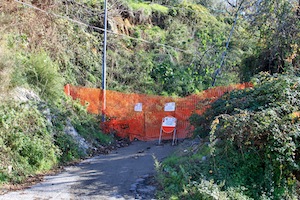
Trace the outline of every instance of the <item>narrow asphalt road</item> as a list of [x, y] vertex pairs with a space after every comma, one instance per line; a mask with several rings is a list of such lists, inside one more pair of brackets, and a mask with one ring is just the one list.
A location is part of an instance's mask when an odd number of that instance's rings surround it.
[[129, 190], [138, 179], [144, 176], [155, 172], [154, 162], [154, 158], [158, 159], [159, 161], [176, 151], [177, 146], [173, 146], [169, 143], [160, 146], [156, 145], [156, 142], [148, 142], [134, 141], [130, 146], [118, 149], [107, 155], [102, 155], [91, 158], [84, 161], [75, 166], [65, 168], [63, 172], [59, 174], [51, 176], [46, 176], [43, 182], [37, 184], [27, 189], [7, 193], [3, 195], [0, 195], [0, 200], [39, 200], [60, 199], [73, 200], [81, 199], [88, 200], [92, 199], [109, 200], [135, 199], [136, 197], [134, 193]]

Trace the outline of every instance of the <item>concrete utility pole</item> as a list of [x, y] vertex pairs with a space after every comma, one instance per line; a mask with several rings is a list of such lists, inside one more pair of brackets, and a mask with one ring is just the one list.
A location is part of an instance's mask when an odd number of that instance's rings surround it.
[[103, 52], [102, 69], [102, 89], [103, 93], [102, 100], [102, 122], [105, 122], [106, 120], [106, 55], [107, 37], [107, 0], [105, 0], [104, 3], [104, 35], [103, 48]]

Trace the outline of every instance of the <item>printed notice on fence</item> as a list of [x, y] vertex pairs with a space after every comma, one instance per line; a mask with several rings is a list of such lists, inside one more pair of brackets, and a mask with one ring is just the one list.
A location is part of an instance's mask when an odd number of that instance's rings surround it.
[[137, 103], [134, 108], [134, 111], [138, 112], [142, 112], [142, 103]]
[[175, 102], [168, 102], [170, 103], [166, 103], [164, 109], [164, 111], [175, 111]]

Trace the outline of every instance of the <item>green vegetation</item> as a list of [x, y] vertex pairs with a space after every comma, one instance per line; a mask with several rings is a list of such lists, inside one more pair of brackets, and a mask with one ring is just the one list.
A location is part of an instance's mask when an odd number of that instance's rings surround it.
[[[69, 119], [75, 127], [78, 132], [87, 141], [95, 147], [100, 144], [107, 145], [112, 142], [112, 138], [101, 133], [98, 117], [87, 113], [86, 108], [78, 102], [64, 97], [63, 92], [63, 78], [58, 71], [58, 67], [45, 52], [32, 54], [19, 51], [15, 49], [14, 56], [11, 51], [3, 51], [1, 62], [1, 82], [6, 87], [1, 90], [2, 96], [0, 104], [0, 155], [1, 159], [0, 168], [0, 183], [21, 183], [29, 176], [45, 172], [61, 164], [75, 161], [88, 155], [94, 153], [84, 151], [76, 140], [72, 136], [65, 133], [65, 128]], [[13, 98], [28, 98], [28, 100], [19, 101], [12, 101]], [[28, 97], [25, 91], [34, 91]], [[14, 90], [15, 87], [29, 89], [18, 90]], [[4, 44], [0, 50], [5, 49]]]
[[13, 69], [16, 70], [12, 72], [12, 79], [11, 81], [12, 87], [17, 86], [28, 84], [28, 86], [36, 92], [42, 99], [52, 101], [56, 100], [62, 97], [62, 90], [64, 81], [63, 77], [59, 74], [58, 69], [58, 65], [52, 61], [50, 57], [44, 52], [40, 52], [42, 53], [29, 54], [25, 56], [19, 55], [16, 54], [18, 62], [17, 65], [23, 66]]
[[[15, 104], [11, 102], [2, 102], [0, 106], [0, 142], [1, 146], [0, 150], [1, 154], [0, 173], [0, 182], [10, 182], [17, 183], [21, 181], [29, 175], [44, 172], [51, 169], [54, 166], [58, 164], [57, 158], [59, 158], [60, 154], [59, 148], [53, 144], [53, 138], [49, 129], [49, 124], [38, 109], [36, 105], [22, 104]], [[13, 170], [9, 170], [10, 166]]]
[[149, 16], [148, 17], [154, 12], [162, 13], [164, 14], [168, 14], [168, 8], [162, 5], [154, 3], [149, 4], [149, 2], [138, 1], [130, 0], [129, 2], [128, 0], [128, 5], [131, 10], [136, 11], [140, 11], [144, 12], [142, 13]]
[[[300, 21], [296, 11], [297, 2], [283, 0], [237, 1], [187, 0], [117, 0], [108, 2], [109, 6], [107, 61], [107, 77], [108, 89], [120, 91], [163, 95], [186, 96], [211, 87], [216, 73], [216, 85], [227, 85], [252, 80], [255, 85], [253, 89], [248, 89], [227, 94], [213, 104], [202, 116], [192, 115], [191, 121], [195, 127], [195, 135], [210, 141], [210, 145], [204, 144], [199, 146], [197, 152], [170, 158], [157, 167], [160, 172], [158, 179], [163, 187], [159, 194], [161, 198], [182, 199], [290, 199], [295, 197], [295, 186], [299, 181], [299, 147], [298, 142], [299, 92], [298, 85], [299, 67]], [[15, 2], [2, 2], [0, 8], [0, 157], [0, 182], [20, 182], [30, 175], [46, 171], [59, 164], [73, 161], [93, 152], [85, 152], [71, 136], [64, 133], [70, 122], [84, 139], [95, 147], [100, 144], [111, 144], [112, 137], [101, 134], [99, 123], [100, 116], [89, 115], [79, 102], [66, 98], [63, 93], [63, 85], [67, 83], [90, 87], [101, 87], [101, 80], [103, 28], [103, 0], [65, 1], [24, 1], [48, 12], [41, 12]], [[16, 100], [20, 89], [31, 93], [25, 101]], [[262, 71], [268, 71], [271, 75], [265, 73], [258, 75]], [[229, 34], [232, 29], [232, 36], [229, 43]]]
[[299, 111], [300, 107], [299, 94], [300, 79], [292, 74], [278, 75], [271, 75], [267, 73], [262, 73], [251, 80], [255, 85], [250, 89], [235, 91], [226, 94], [212, 104], [210, 108], [201, 116], [195, 114], [191, 119], [196, 128], [195, 134], [210, 141], [199, 146], [197, 152], [183, 157], [176, 157], [168, 159], [161, 164], [159, 179], [162, 185], [166, 185], [162, 193], [168, 197], [174, 196], [174, 199], [272, 199], [298, 199], [296, 184], [299, 180]]

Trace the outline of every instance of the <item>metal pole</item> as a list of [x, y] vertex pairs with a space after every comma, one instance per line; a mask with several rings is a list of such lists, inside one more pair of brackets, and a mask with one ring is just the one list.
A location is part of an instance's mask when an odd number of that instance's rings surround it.
[[[230, 32], [229, 38], [228, 38], [225, 49], [222, 55], [220, 66], [221, 67], [216, 70], [215, 69], [215, 73], [213, 79], [212, 86], [215, 86], [216, 79], [219, 74], [219, 72], [220, 74], [224, 63], [227, 52], [227, 51], [229, 47], [230, 40], [233, 34], [233, 32], [235, 28], [238, 18], [239, 11], [243, 8], [242, 6], [245, 1], [246, 0], [242, 0], [235, 14], [235, 18], [234, 23]], [[229, 1], [228, 3], [230, 4]], [[236, 6], [238, 5], [237, 3]]]
[[220, 68], [219, 68], [216, 70], [215, 71], [213, 79], [212, 86], [215, 86], [216, 79], [220, 72], [221, 72], [225, 59], [225, 58], [227, 54], [227, 49], [228, 51], [230, 41], [233, 34], [234, 29], [236, 25], [238, 17], [238, 13], [236, 13], [236, 14], [233, 26], [232, 26], [229, 37], [228, 38], [224, 52], [223, 52], [220, 64]]
[[106, 120], [106, 55], [107, 37], [107, 0], [105, 0], [104, 3], [104, 34], [103, 51], [102, 69], [102, 89], [103, 93], [102, 100], [102, 122], [105, 122]]

